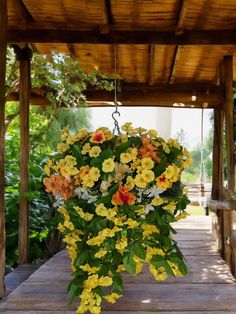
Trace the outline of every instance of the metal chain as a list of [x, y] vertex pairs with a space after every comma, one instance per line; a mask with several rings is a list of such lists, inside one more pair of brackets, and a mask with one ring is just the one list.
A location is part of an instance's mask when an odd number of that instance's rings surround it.
[[117, 49], [115, 44], [114, 47], [114, 61], [115, 75], [115, 79], [114, 84], [115, 82], [114, 98], [115, 110], [112, 114], [112, 117], [114, 121], [114, 126], [113, 133], [114, 135], [117, 131], [118, 136], [119, 135], [121, 134], [118, 120], [117, 120], [116, 116], [120, 117], [120, 112], [118, 110], [117, 92]]

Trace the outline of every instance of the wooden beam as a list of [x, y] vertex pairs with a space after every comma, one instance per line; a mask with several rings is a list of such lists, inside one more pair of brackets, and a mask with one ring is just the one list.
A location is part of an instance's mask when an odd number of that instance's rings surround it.
[[8, 42], [11, 43], [27, 42], [48, 43], [90, 43], [97, 44], [101, 43], [106, 44], [153, 44], [176, 45], [235, 45], [236, 41], [235, 30], [189, 30], [180, 35], [176, 35], [175, 32], [155, 31], [111, 31], [107, 34], [102, 34], [98, 31], [65, 30], [43, 29], [8, 29]]
[[23, 20], [24, 21], [28, 24], [35, 22], [31, 14], [28, 10], [23, 0], [12, 0], [14, 8], [18, 16], [20, 16]]
[[0, 55], [0, 144], [0, 205], [0, 298], [4, 297], [5, 291], [4, 279], [5, 273], [5, 221], [4, 214], [5, 210], [4, 205], [5, 177], [5, 86], [6, 64], [7, 38], [7, 0], [0, 0], [0, 40], [1, 44]]
[[177, 64], [179, 59], [180, 55], [181, 48], [178, 46], [176, 46], [172, 62], [170, 74], [169, 79], [169, 84], [174, 84], [175, 82], [175, 77]]
[[100, 0], [102, 5], [102, 11], [103, 23], [100, 27], [100, 31], [102, 34], [106, 34], [110, 32], [110, 27], [113, 22], [112, 12], [110, 0]]
[[[178, 106], [178, 103], [185, 104], [185, 107], [194, 108], [192, 107], [201, 108], [203, 103], [209, 103], [208, 108], [217, 108], [219, 104], [222, 104], [224, 100], [224, 95], [223, 91], [219, 86], [213, 85], [203, 85], [199, 84], [193, 85], [165, 85], [157, 86], [153, 85], [151, 86], [140, 84], [128, 84], [126, 85], [121, 85], [121, 92], [118, 92], [118, 101], [123, 103], [121, 104], [125, 106], [161, 106], [165, 107], [168, 106], [172, 107]], [[103, 104], [103, 106], [113, 106], [114, 96], [112, 92], [101, 90], [96, 90], [92, 89], [85, 92], [88, 102], [94, 102], [88, 104], [94, 106], [99, 103], [99, 105]], [[46, 98], [46, 93], [41, 89], [32, 89], [31, 102], [40, 105], [50, 105], [49, 101]], [[20, 96], [16, 93], [9, 95], [7, 100], [10, 101], [18, 100]], [[194, 89], [196, 91], [198, 96], [196, 101], [192, 103], [192, 93]], [[179, 105], [180, 108], [183, 105]]]
[[155, 61], [154, 63], [155, 59], [155, 45], [149, 45], [148, 50], [147, 67], [146, 83], [150, 85], [152, 85], [152, 78], [153, 68]]
[[182, 2], [178, 18], [176, 29], [175, 33], [177, 34], [175, 35], [179, 35], [183, 33], [184, 31], [184, 23], [187, 12], [187, 0], [182, 0]]
[[20, 70], [20, 106], [19, 110], [20, 120], [20, 185], [19, 190], [20, 194], [19, 215], [19, 234], [18, 243], [19, 259], [19, 263], [22, 264], [26, 263], [28, 259], [28, 245], [29, 223], [29, 206], [27, 197], [23, 194], [28, 192], [28, 184], [29, 176], [28, 172], [29, 152], [29, 105], [31, 90], [30, 67], [30, 61], [32, 52], [30, 48], [26, 47], [21, 49], [21, 48], [16, 49], [15, 46], [15, 50], [17, 53], [17, 59], [19, 60]]

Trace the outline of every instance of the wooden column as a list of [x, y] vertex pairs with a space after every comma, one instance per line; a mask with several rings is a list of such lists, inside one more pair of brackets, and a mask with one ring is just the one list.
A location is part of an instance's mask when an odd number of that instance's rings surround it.
[[19, 223], [19, 237], [18, 241], [19, 259], [20, 264], [26, 263], [28, 258], [28, 245], [29, 223], [29, 208], [28, 199], [24, 195], [24, 193], [28, 192], [28, 180], [29, 176], [28, 172], [29, 152], [29, 103], [31, 91], [30, 66], [30, 61], [32, 54], [32, 50], [28, 47], [20, 48], [17, 46], [14, 47], [19, 64], [20, 70], [20, 106], [19, 110], [20, 120], [20, 188], [19, 186], [20, 194]]
[[[212, 189], [211, 198], [214, 200], [222, 200], [223, 190], [223, 131], [224, 117], [223, 106], [214, 110], [214, 126], [213, 149], [213, 162], [212, 185]], [[212, 221], [212, 229], [216, 242], [218, 251], [223, 255], [223, 212], [219, 210], [216, 210], [213, 216]]]
[[[225, 56], [223, 62], [224, 85], [225, 93], [225, 104], [224, 108], [225, 122], [226, 149], [227, 161], [227, 183], [229, 192], [234, 190], [234, 152], [233, 129], [233, 56]], [[224, 210], [223, 213], [223, 256], [229, 266], [231, 266], [232, 258], [232, 248], [230, 244], [230, 239], [232, 231], [232, 214], [231, 210]]]
[[4, 206], [4, 200], [5, 178], [5, 86], [6, 64], [6, 60], [7, 38], [7, 0], [1, 0], [0, 3], [0, 65], [0, 298], [4, 296], [5, 292], [4, 280], [5, 270], [5, 229]]

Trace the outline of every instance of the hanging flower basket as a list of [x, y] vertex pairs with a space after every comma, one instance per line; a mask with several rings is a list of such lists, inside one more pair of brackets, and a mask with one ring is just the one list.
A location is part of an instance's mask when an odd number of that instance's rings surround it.
[[181, 276], [186, 274], [186, 267], [181, 253], [176, 243], [172, 238], [174, 230], [170, 224], [175, 221], [186, 216], [185, 208], [189, 201], [183, 190], [180, 178], [181, 172], [191, 161], [189, 154], [176, 140], [171, 139], [167, 142], [157, 135], [156, 131], [139, 128], [133, 129], [131, 122], [122, 126], [123, 134], [115, 135], [107, 128], [99, 128], [93, 133], [81, 128], [76, 135], [70, 135], [66, 129], [61, 134], [62, 141], [58, 146], [58, 152], [53, 158], [49, 159], [45, 167], [46, 176], [44, 182], [47, 192], [53, 194], [62, 219], [57, 228], [63, 233], [68, 252], [72, 262], [73, 279], [68, 287], [70, 295], [81, 298], [77, 313], [100, 313], [102, 300], [113, 303], [121, 297], [120, 293], [123, 289], [122, 274], [123, 270], [135, 276], [140, 273], [145, 263], [149, 265], [149, 269], [154, 278], [159, 281], [166, 280], [168, 276]]

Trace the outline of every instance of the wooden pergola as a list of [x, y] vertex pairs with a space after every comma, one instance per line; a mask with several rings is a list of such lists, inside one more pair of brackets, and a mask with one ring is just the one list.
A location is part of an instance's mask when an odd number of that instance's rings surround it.
[[[121, 81], [121, 90], [118, 94], [118, 100], [125, 106], [172, 106], [181, 103], [190, 108], [214, 108], [214, 135], [212, 200], [209, 200], [209, 207], [215, 214], [214, 228], [218, 246], [223, 257], [231, 267], [232, 271], [236, 273], [236, 239], [232, 224], [232, 214], [236, 207], [229, 197], [235, 188], [235, 175], [233, 122], [233, 95], [232, 90], [236, 80], [236, 7], [236, 0], [171, 0], [162, 2], [157, 0], [92, 0], [88, 1], [66, 0], [1, 0], [0, 5], [0, 165], [0, 297], [4, 295], [5, 247], [4, 208], [4, 161], [5, 92], [6, 48], [8, 43], [18, 46], [17, 52], [20, 68], [20, 95], [11, 95], [9, 100], [20, 99], [21, 144], [20, 165], [20, 193], [27, 192], [28, 186], [29, 124], [29, 104], [33, 102], [39, 105], [49, 104], [42, 92], [30, 90], [30, 68], [31, 50], [44, 54], [56, 51], [68, 54], [77, 59], [86, 71], [90, 71], [97, 65], [101, 73], [114, 77], [115, 46], [116, 52], [117, 73]], [[28, 233], [28, 201], [22, 194], [20, 198], [19, 247], [20, 263], [25, 263], [27, 259]], [[90, 105], [97, 106], [107, 106], [114, 98], [112, 93], [90, 89], [86, 94]], [[223, 140], [227, 143], [227, 179], [223, 177]], [[196, 100], [192, 101], [192, 95], [196, 95]]]

